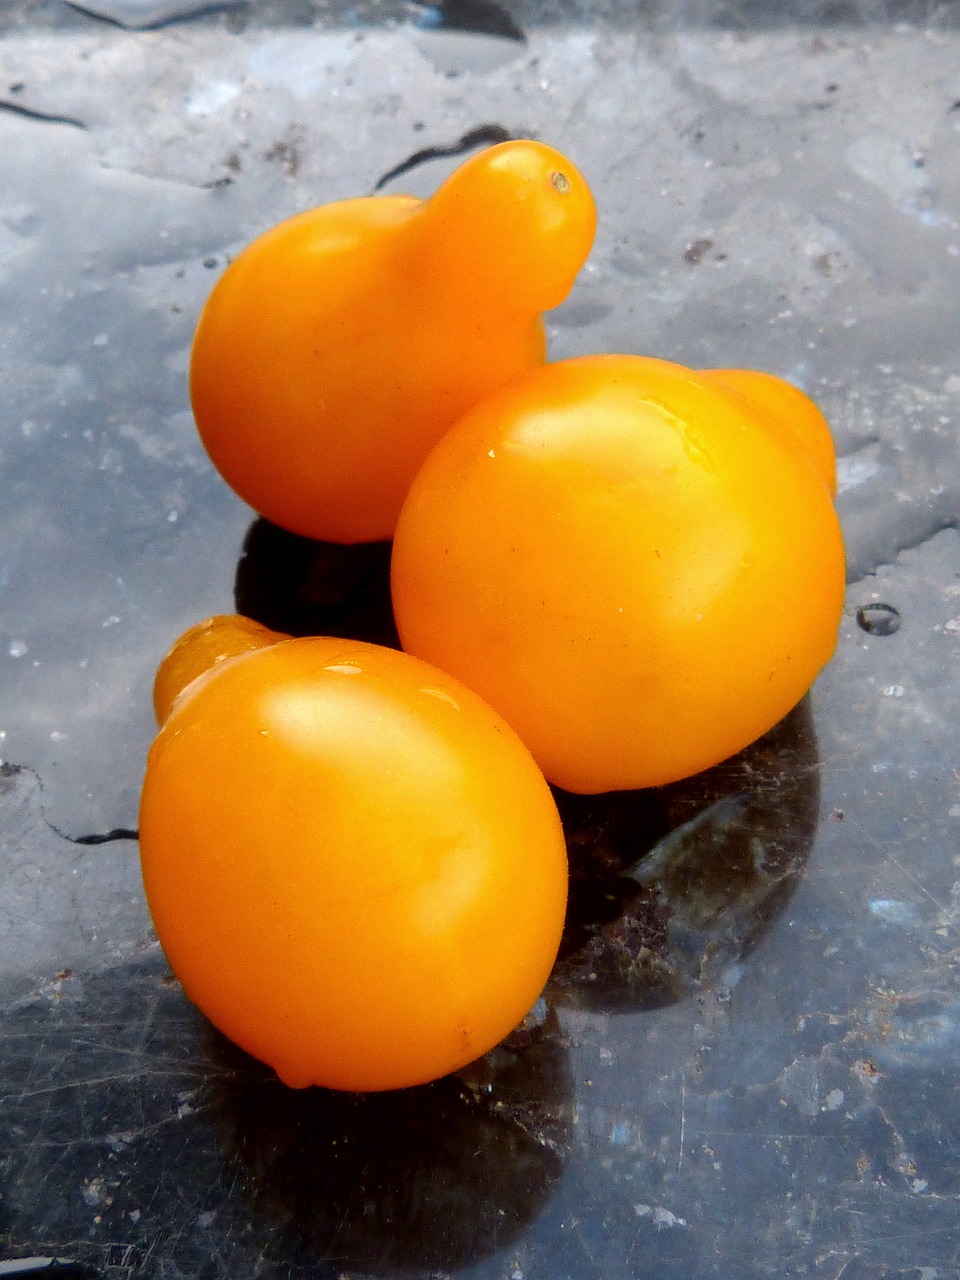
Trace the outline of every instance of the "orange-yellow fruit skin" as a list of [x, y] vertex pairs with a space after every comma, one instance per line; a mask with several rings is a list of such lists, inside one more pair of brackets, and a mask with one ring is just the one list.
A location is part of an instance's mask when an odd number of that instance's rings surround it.
[[398, 525], [391, 568], [394, 609], [403, 646], [474, 688], [518, 731], [551, 782], [575, 792], [656, 786], [694, 773], [737, 752], [765, 732], [800, 700], [834, 650], [844, 601], [843, 538], [820, 461], [810, 455], [803, 434], [791, 431], [717, 379], [664, 361], [615, 354], [563, 361], [534, 371], [468, 413], [431, 453], [409, 494]]
[[220, 663], [175, 703], [149, 754], [139, 820], [145, 891], [160, 941], [187, 994], [220, 1030], [295, 1086], [318, 1085], [351, 1090], [391, 1089], [430, 1081], [480, 1056], [512, 1030], [534, 1004], [553, 966], [563, 925], [567, 882], [566, 850], [557, 810], [542, 775], [513, 731], [468, 689], [408, 655], [359, 642], [310, 637], [288, 640]]
[[293, 217], [268, 231], [238, 255], [219, 280], [201, 313], [191, 354], [190, 391], [197, 426], [205, 447], [226, 481], [261, 515], [297, 534], [344, 543], [389, 539], [407, 489], [428, 451], [448, 426], [479, 400], [545, 359], [546, 345], [541, 312], [562, 302], [591, 247], [597, 214], [585, 180], [564, 156], [538, 142], [516, 140], [472, 155], [427, 202], [404, 195], [368, 197], [328, 204]]

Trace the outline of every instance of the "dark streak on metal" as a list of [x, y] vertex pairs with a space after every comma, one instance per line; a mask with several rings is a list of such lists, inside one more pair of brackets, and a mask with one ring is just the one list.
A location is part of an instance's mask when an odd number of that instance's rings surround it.
[[139, 840], [139, 833], [137, 829], [117, 827], [103, 833], [92, 833], [75, 837], [63, 836], [73, 843], [80, 845], [96, 845], [124, 840]]
[[487, 146], [510, 141], [516, 136], [501, 126], [493, 124], [484, 124], [465, 133], [454, 143], [448, 146], [428, 147], [414, 153], [399, 164], [382, 175], [375, 184], [374, 191], [379, 191], [389, 182], [424, 163], [437, 159], [454, 157], [480, 146]]
[[62, 124], [81, 129], [87, 129], [87, 125], [79, 119], [71, 116], [46, 112], [27, 107], [17, 102], [6, 99], [0, 99], [0, 111], [5, 111], [30, 120], [46, 123]]
[[[47, 826], [59, 837], [71, 843], [84, 846], [91, 846], [128, 840], [135, 841], [139, 839], [139, 831], [133, 828], [116, 827], [102, 833], [88, 833], [77, 836], [72, 836], [63, 831], [44, 817]], [[42, 793], [43, 783], [37, 771], [29, 766], [7, 762], [0, 762], [0, 778], [11, 778], [21, 773], [33, 775]], [[6, 1273], [0, 1269], [0, 1280]]]

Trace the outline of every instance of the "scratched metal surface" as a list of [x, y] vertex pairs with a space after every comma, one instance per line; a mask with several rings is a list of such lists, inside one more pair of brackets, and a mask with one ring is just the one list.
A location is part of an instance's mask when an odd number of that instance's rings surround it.
[[[192, 16], [179, 0], [92, 0], [86, 9], [20, 0], [0, 7], [0, 985], [0, 1275], [34, 1274], [55, 1257], [110, 1280], [317, 1280], [460, 1275], [481, 1280], [721, 1280], [804, 1275], [836, 1280], [956, 1280], [960, 1275], [960, 988], [956, 973], [960, 919], [960, 534], [960, 35], [955, 4], [861, 0], [775, 5], [754, 0], [538, 5], [283, 2], [233, 5]], [[258, 525], [211, 471], [193, 434], [184, 377], [196, 311], [230, 254], [264, 226], [313, 203], [367, 192], [417, 153], [428, 154], [382, 187], [428, 193], [457, 160], [441, 153], [479, 128], [539, 135], [572, 154], [595, 187], [602, 221], [583, 279], [550, 323], [553, 354], [637, 350], [694, 363], [759, 366], [795, 379], [820, 401], [837, 430], [850, 597], [836, 657], [798, 713], [743, 758], [665, 792], [563, 803], [575, 873], [569, 927], [553, 982], [525, 1028], [477, 1067], [429, 1088], [377, 1099], [289, 1092], [219, 1039], [185, 1002], [150, 934], [131, 835], [150, 724], [149, 685], [158, 656], [184, 625], [235, 603], [273, 623], [306, 629], [346, 615], [373, 634], [387, 626], [380, 553], [346, 565]]]

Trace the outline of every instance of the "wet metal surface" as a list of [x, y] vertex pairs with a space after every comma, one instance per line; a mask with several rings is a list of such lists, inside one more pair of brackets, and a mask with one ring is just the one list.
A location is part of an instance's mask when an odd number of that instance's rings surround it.
[[[956, 729], [960, 692], [960, 39], [955, 5], [867, 0], [779, 5], [742, 0], [580, 5], [239, 3], [206, 12], [154, 0], [49, 1], [0, 7], [0, 1025], [0, 1273], [158, 1280], [379, 1280], [397, 1274], [489, 1280], [735, 1280], [802, 1275], [834, 1280], [960, 1279], [960, 760]], [[151, 673], [173, 636], [198, 618], [234, 607], [291, 632], [336, 629], [392, 643], [384, 546], [346, 553], [294, 539], [256, 521], [210, 469], [192, 427], [184, 374], [197, 309], [233, 252], [270, 223], [317, 202], [380, 190], [428, 193], [472, 144], [531, 133], [567, 151], [591, 180], [601, 212], [597, 246], [570, 300], [549, 318], [553, 355], [632, 350], [698, 364], [758, 366], [794, 379], [818, 399], [836, 429], [849, 568], [848, 604], [836, 657], [806, 701], [763, 743], [703, 776], [661, 791], [597, 799], [560, 796], [573, 865], [571, 912], [559, 963], [541, 1002], [507, 1044], [457, 1077], [392, 1096], [356, 1098], [288, 1090], [222, 1040], [185, 1001], [150, 933], [132, 832], [151, 722]]]

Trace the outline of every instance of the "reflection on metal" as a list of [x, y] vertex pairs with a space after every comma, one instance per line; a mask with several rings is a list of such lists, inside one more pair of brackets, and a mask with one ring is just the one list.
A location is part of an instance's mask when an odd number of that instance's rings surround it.
[[742, 754], [692, 779], [652, 791], [580, 797], [557, 793], [571, 860], [572, 883], [564, 945], [549, 990], [560, 1002], [578, 1007], [631, 1011], [652, 1008], [710, 990], [745, 957], [787, 904], [803, 873], [817, 828], [820, 783], [819, 764], [809, 705], [807, 699], [778, 726]]

